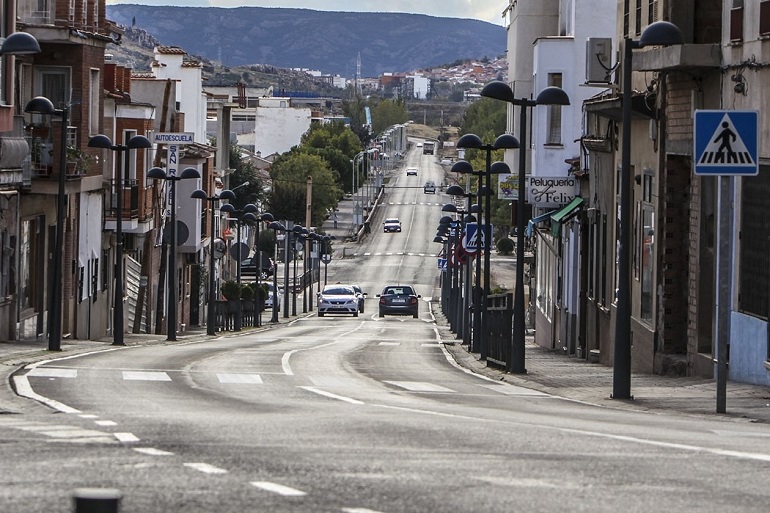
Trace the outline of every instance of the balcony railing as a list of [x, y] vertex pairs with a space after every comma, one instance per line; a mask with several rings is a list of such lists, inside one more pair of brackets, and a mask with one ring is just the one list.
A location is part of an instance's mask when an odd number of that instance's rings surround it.
[[20, 22], [28, 24], [54, 24], [56, 3], [55, 0], [19, 0], [17, 6], [17, 15]]
[[110, 180], [110, 193], [107, 198], [105, 207], [108, 217], [115, 219], [118, 217], [117, 206], [118, 194], [122, 194], [122, 203], [121, 207], [122, 213], [121, 219], [136, 218], [139, 214], [139, 187], [136, 179], [127, 179], [123, 181], [123, 185], [121, 188], [118, 180]]

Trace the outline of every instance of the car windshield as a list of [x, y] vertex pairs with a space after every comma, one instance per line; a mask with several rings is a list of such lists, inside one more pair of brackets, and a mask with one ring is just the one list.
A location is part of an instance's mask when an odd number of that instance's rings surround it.
[[392, 218], [390, 219], [386, 219], [385, 222], [387, 224], [398, 224], [399, 222], [400, 221], [396, 218]]
[[332, 287], [330, 288], [325, 288], [321, 294], [328, 295], [356, 295], [352, 288], [346, 287]]
[[414, 293], [413, 289], [408, 286], [391, 286], [386, 288], [383, 295], [413, 295]]

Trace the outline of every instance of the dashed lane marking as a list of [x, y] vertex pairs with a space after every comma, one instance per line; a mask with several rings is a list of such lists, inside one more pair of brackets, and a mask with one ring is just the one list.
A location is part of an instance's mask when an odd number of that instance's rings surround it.
[[206, 463], [196, 462], [190, 463], [184, 463], [184, 466], [207, 474], [225, 474], [229, 471]]
[[262, 384], [263, 380], [259, 374], [248, 374], [218, 373], [217, 377], [220, 383], [225, 384]]
[[165, 451], [154, 448], [133, 448], [134, 451], [144, 454], [154, 456], [167, 456], [174, 455], [174, 452]]
[[123, 432], [117, 432], [112, 434], [117, 440], [123, 443], [133, 443], [141, 441], [138, 437], [131, 433]]
[[307, 493], [303, 491], [286, 486], [275, 483], [263, 481], [256, 481], [249, 484], [257, 488], [284, 496], [289, 496], [298, 497], [307, 495]]
[[438, 385], [425, 382], [397, 381], [384, 381], [384, 382], [410, 391], [419, 392], [455, 392], [448, 388]]
[[77, 369], [60, 369], [54, 368], [38, 367], [30, 370], [27, 374], [27, 376], [36, 377], [61, 378], [77, 378]]
[[144, 381], [172, 381], [170, 377], [166, 372], [148, 371], [122, 371], [122, 375], [124, 380]]

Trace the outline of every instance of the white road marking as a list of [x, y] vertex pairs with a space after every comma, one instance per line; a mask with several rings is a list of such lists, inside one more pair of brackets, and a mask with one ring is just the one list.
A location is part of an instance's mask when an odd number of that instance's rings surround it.
[[504, 385], [480, 384], [479, 386], [501, 394], [515, 396], [553, 397], [548, 394], [538, 391], [514, 385]]
[[291, 350], [283, 355], [281, 360], [283, 370], [285, 375], [290, 376], [294, 375], [294, 374], [291, 368], [290, 361], [289, 361], [292, 354], [293, 354], [298, 350]]
[[220, 383], [225, 384], [262, 384], [263, 381], [260, 375], [256, 374], [242, 374], [222, 373], [218, 373], [217, 376]]
[[54, 438], [66, 439], [83, 438], [96, 437], [100, 438], [106, 436], [110, 436], [106, 433], [95, 430], [91, 430], [74, 427], [70, 427], [67, 429], [63, 429], [41, 430], [36, 432]]
[[27, 373], [27, 376], [38, 377], [63, 378], [77, 378], [77, 369], [65, 369], [49, 368], [43, 367], [41, 368], [35, 368], [31, 370]]
[[119, 441], [123, 443], [132, 443], [140, 441], [138, 437], [131, 433], [123, 432], [117, 432], [112, 435]]
[[165, 372], [141, 371], [122, 371], [123, 380], [151, 381], [172, 381], [169, 375]]
[[27, 375], [13, 376], [16, 389], [18, 395], [38, 401], [54, 409], [63, 413], [81, 413], [80, 411], [57, 401], [45, 397], [38, 394], [33, 391], [26, 376]]
[[109, 420], [99, 420], [94, 422], [96, 424], [103, 427], [117, 426], [117, 423], [113, 421]]
[[435, 342], [433, 343], [422, 343], [421, 346], [422, 347], [441, 348], [441, 344]]
[[383, 381], [395, 386], [403, 388], [410, 391], [421, 392], [454, 392], [454, 391], [445, 387], [425, 382], [396, 381]]
[[78, 416], [84, 419], [93, 419], [98, 418], [98, 415], [90, 414], [82, 414]]
[[365, 404], [361, 401], [343, 396], [324, 391], [314, 387], [302, 386], [298, 388], [300, 388], [319, 395], [329, 398], [338, 400], [352, 404], [360, 405]]
[[282, 485], [270, 482], [262, 481], [258, 481], [256, 482], [250, 482], [251, 485], [257, 488], [284, 496], [292, 496], [296, 497], [303, 496], [307, 495], [306, 492]]
[[133, 450], [140, 453], [149, 455], [154, 456], [167, 456], [172, 455], [175, 453], [152, 448], [133, 448]]
[[348, 513], [381, 513], [381, 512], [364, 508], [342, 508], [341, 512]]
[[184, 466], [188, 467], [201, 472], [209, 474], [224, 474], [229, 472], [224, 469], [217, 467], [211, 465], [206, 463], [184, 463]]
[[398, 342], [382, 342], [378, 343], [378, 346], [398, 346], [402, 345]]

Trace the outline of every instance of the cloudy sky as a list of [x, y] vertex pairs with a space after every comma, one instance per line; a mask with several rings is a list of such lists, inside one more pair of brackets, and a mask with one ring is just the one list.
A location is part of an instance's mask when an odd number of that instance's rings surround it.
[[236, 7], [240, 6], [301, 8], [330, 11], [365, 12], [398, 12], [422, 14], [445, 17], [478, 19], [502, 26], [501, 12], [508, 6], [508, 0], [391, 0], [384, 2], [380, 0], [106, 0], [107, 4], [127, 4], [193, 6], [198, 7]]

